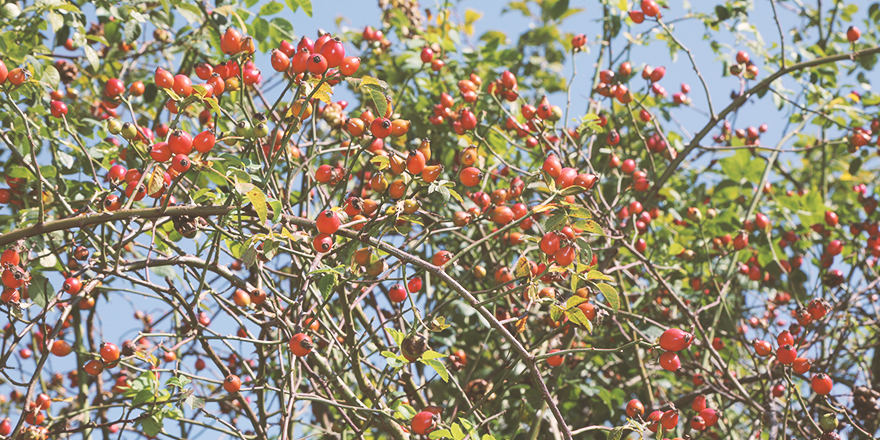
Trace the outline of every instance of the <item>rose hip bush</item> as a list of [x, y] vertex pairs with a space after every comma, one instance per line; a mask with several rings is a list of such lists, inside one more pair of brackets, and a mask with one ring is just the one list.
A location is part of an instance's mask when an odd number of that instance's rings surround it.
[[[564, 0], [510, 3], [504, 10], [534, 24], [518, 36], [473, 29], [481, 13], [448, 5], [429, 11], [410, 1], [379, 2], [383, 13], [368, 28], [297, 36], [290, 22], [311, 17], [310, 0], [128, 3], [43, 1], [4, 2], [0, 54], [0, 157], [6, 185], [0, 189], [3, 337], [0, 437], [17, 439], [76, 438], [480, 438], [874, 438], [879, 434], [878, 273], [880, 222], [877, 211], [878, 134], [878, 3], [769, 1], [770, 27], [755, 27], [746, 1], [673, 12], [664, 1], [590, 1], [598, 22]], [[653, 66], [635, 56], [637, 45], [670, 54], [670, 64]], [[775, 118], [755, 127], [736, 123], [755, 106]], [[587, 108], [572, 106], [572, 85], [589, 83]], [[694, 72], [697, 83], [677, 85], [665, 77], [676, 71]], [[695, 58], [695, 46], [707, 46], [717, 60]], [[675, 30], [686, 22], [702, 27], [704, 35]], [[561, 32], [579, 19], [582, 33]]]

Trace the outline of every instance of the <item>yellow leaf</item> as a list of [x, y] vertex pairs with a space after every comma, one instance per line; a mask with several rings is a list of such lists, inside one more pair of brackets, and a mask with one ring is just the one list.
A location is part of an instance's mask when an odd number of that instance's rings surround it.
[[528, 260], [523, 256], [521, 256], [517, 263], [515, 270], [515, 277], [522, 277], [527, 276], [531, 274], [530, 266]]
[[332, 100], [329, 96], [333, 94], [332, 89], [327, 83], [323, 83], [319, 89], [315, 91], [313, 97], [320, 100], [326, 104], [331, 104]]
[[828, 107], [833, 107], [845, 103], [845, 100], [841, 97], [837, 97], [828, 103]]
[[547, 204], [536, 206], [533, 210], [534, 213], [540, 213], [554, 208], [556, 206], [555, 205], [551, 203], [552, 204]]
[[526, 317], [523, 318], [517, 321], [516, 326], [517, 333], [521, 333], [525, 330], [526, 322]]
[[260, 219], [261, 223], [265, 223], [267, 219], [268, 212], [266, 198], [265, 194], [258, 188], [254, 187], [252, 190], [248, 191], [245, 195], [252, 204], [258, 215]]
[[230, 13], [234, 11], [235, 7], [234, 5], [226, 5], [213, 9], [213, 13], [214, 12], [220, 15], [226, 16]]
[[475, 10], [468, 8], [465, 13], [465, 19], [464, 30], [467, 35], [473, 35], [474, 31], [473, 23], [480, 19], [483, 14]]
[[298, 238], [289, 231], [286, 227], [282, 227], [281, 235], [284, 237], [289, 239], [293, 241], [298, 241]]
[[163, 188], [165, 182], [164, 178], [165, 174], [165, 169], [161, 165], [157, 165], [154, 169], [147, 184], [147, 194], [155, 194]]
[[376, 164], [377, 168], [380, 170], [382, 170], [389, 167], [390, 163], [389, 159], [387, 157], [378, 155], [369, 160], [371, 161], [369, 162]]

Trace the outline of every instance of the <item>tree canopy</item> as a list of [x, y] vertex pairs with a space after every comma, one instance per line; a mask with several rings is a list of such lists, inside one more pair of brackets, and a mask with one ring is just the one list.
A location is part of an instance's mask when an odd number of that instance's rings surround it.
[[[6, 318], [0, 355], [0, 437], [14, 439], [246, 439], [364, 438], [499, 439], [591, 438], [872, 439], [880, 435], [878, 170], [878, 3], [781, 0], [706, 2], [533, 0], [507, 3], [496, 18], [460, 3], [420, 4], [415, 0], [380, 0], [368, 27], [319, 22], [319, 35], [299, 35], [292, 24], [314, 20], [311, 0], [0, 1], [0, 164], [6, 183], [0, 190], [0, 309]], [[483, 29], [513, 17], [530, 25], [524, 28]]]

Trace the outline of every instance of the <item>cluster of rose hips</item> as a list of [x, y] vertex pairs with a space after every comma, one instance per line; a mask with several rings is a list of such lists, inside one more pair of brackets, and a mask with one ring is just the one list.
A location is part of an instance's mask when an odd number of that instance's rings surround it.
[[[157, 125], [155, 134], [147, 128], [110, 119], [107, 129], [113, 134], [120, 134], [129, 141], [152, 142], [156, 136], [167, 140], [153, 144], [150, 150], [150, 157], [158, 163], [171, 162], [161, 182], [148, 182], [155, 190], [148, 194], [148, 185], [141, 183], [142, 177], [140, 170], [127, 170], [121, 165], [113, 165], [106, 178], [112, 182], [126, 181], [125, 195], [139, 201], [147, 195], [159, 199], [177, 176], [188, 171], [192, 163], [190, 157], [194, 150], [204, 156], [213, 149], [217, 139], [213, 131], [209, 109], [205, 109], [200, 116], [200, 121], [210, 127], [194, 137], [182, 130], [170, 132], [166, 124]], [[212, 66], [203, 62], [194, 68], [197, 77], [207, 82], [194, 86], [188, 76], [181, 74], [175, 75], [161, 68], [157, 68], [154, 78], [157, 87], [172, 90], [178, 99], [170, 98], [165, 107], [173, 114], [177, 114], [193, 93], [202, 101], [218, 96], [229, 90], [237, 90], [241, 84], [250, 85], [261, 82], [262, 75], [250, 59], [241, 68], [237, 61], [232, 60]], [[285, 51], [292, 54], [295, 50], [291, 44], [283, 41], [280, 49], [273, 52], [272, 66], [283, 71], [290, 69], [291, 75], [300, 75], [308, 70], [314, 75], [323, 75], [329, 67], [340, 67], [344, 74], [355, 73], [360, 61], [355, 57], [344, 58], [344, 46], [326, 34], [313, 43], [305, 36], [301, 42], [298, 56], [291, 62]], [[235, 28], [228, 28], [221, 40], [224, 54], [249, 56], [254, 53], [252, 37], [243, 37]], [[265, 115], [259, 114], [254, 116], [254, 125], [247, 121], [240, 121], [236, 126], [236, 135], [247, 138], [262, 138], [269, 134]], [[114, 107], [125, 90], [124, 82], [114, 78], [105, 83], [104, 94]], [[117, 195], [110, 195], [105, 198], [105, 209], [115, 210], [122, 206]], [[128, 89], [131, 96], [140, 96], [145, 88], [142, 82], [136, 82]], [[60, 117], [67, 113], [63, 103], [52, 103], [53, 114]], [[297, 101], [292, 109], [298, 112], [301, 106], [310, 114], [311, 106]], [[275, 142], [276, 150], [280, 147], [281, 132], [277, 131]], [[234, 145], [235, 139], [230, 137], [224, 141]], [[264, 153], [268, 154], [268, 145], [263, 145]], [[310, 56], [311, 51], [321, 52]]]
[[[429, 122], [434, 125], [441, 125], [446, 122], [450, 124], [456, 134], [463, 135], [468, 131], [473, 131], [476, 127], [478, 122], [474, 113], [469, 107], [462, 107], [457, 110], [452, 110], [455, 104], [454, 100], [450, 95], [443, 93], [440, 97], [440, 102], [435, 105], [433, 109], [433, 113], [429, 118]], [[468, 79], [463, 79], [458, 82], [459, 91], [463, 100], [468, 103], [473, 103], [477, 101], [479, 89], [482, 84], [482, 80], [477, 74], [471, 73]], [[494, 81], [489, 87], [489, 93], [497, 93]]]
[[415, 293], [421, 290], [423, 283], [421, 277], [417, 276], [409, 279], [406, 285], [406, 289], [402, 284], [394, 284], [388, 291], [388, 298], [391, 303], [396, 304], [404, 302], [407, 298], [409, 293]]
[[729, 68], [730, 75], [738, 76], [742, 75], [748, 79], [755, 79], [759, 73], [759, 69], [750, 59], [749, 55], [744, 51], [739, 51], [736, 55], [736, 60], [737, 64], [732, 64]]
[[435, 51], [430, 47], [426, 46], [421, 50], [420, 55], [420, 60], [425, 64], [429, 64], [433, 72], [438, 72], [445, 66], [445, 62], [440, 58], [435, 58]]
[[0, 257], [0, 275], [4, 289], [0, 298], [3, 303], [18, 303], [22, 297], [19, 291], [20, 287], [26, 291], [30, 276], [28, 272], [21, 266], [21, 258], [19, 252], [15, 249], [11, 248], [4, 251]]
[[48, 411], [52, 404], [52, 400], [49, 395], [42, 393], [37, 396], [33, 402], [26, 402], [24, 410], [25, 422], [32, 426], [41, 425], [45, 419], [44, 411], [48, 412]]
[[338, 81], [338, 75], [351, 76], [360, 68], [360, 58], [351, 56], [345, 57], [345, 48], [339, 38], [334, 38], [329, 34], [324, 34], [314, 41], [304, 36], [296, 46], [286, 41], [282, 41], [278, 49], [273, 50], [271, 57], [271, 64], [274, 70], [281, 72], [286, 72], [298, 82], [304, 78], [307, 73], [315, 77], [326, 77], [329, 84], [334, 86]]
[[[852, 133], [849, 137], [848, 152], [853, 153], [859, 150], [861, 147], [869, 145], [871, 142], [872, 135], [876, 133], [880, 133], [880, 120], [874, 119], [871, 124], [869, 129], [861, 127], [856, 127], [852, 129]], [[876, 142], [876, 146], [880, 146], [880, 135]]]
[[651, 17], [657, 17], [658, 19], [661, 17], [659, 4], [654, 0], [642, 0], [640, 4], [640, 10], [635, 10], [629, 11], [629, 16], [632, 21], [637, 24], [644, 22], [646, 16]]
[[[708, 408], [708, 402], [705, 396], [699, 395], [691, 402], [691, 409], [698, 414], [690, 419], [690, 426], [692, 430], [701, 431], [710, 428], [716, 424], [720, 417], [720, 413], [716, 410], [712, 408]], [[664, 411], [657, 410], [648, 415], [646, 421], [649, 422], [648, 429], [655, 434], [661, 427], [666, 431], [671, 431], [675, 429], [679, 421], [679, 409], [673, 407], [670, 410]], [[641, 417], [645, 410], [641, 402], [636, 399], [634, 399], [627, 403], [626, 412], [629, 417]]]
[[729, 144], [731, 139], [731, 135], [735, 135], [739, 139], [744, 140], [746, 145], [760, 145], [760, 135], [768, 131], [769, 127], [766, 123], [762, 124], [758, 127], [750, 126], [745, 129], [741, 128], [733, 130], [729, 121], [724, 121], [721, 130], [721, 134], [713, 136], [713, 140], [719, 144]]
[[[26, 181], [24, 178], [15, 178], [7, 175], [5, 178], [9, 188], [0, 188], [0, 204], [6, 204], [13, 203], [17, 205], [22, 204], [20, 191]], [[0, 87], [8, 82], [14, 87], [18, 87], [28, 80], [30, 75], [26, 69], [16, 67], [9, 71], [4, 62], [0, 59]], [[58, 105], [54, 103], [50, 105], [50, 111], [54, 116], [56, 112], [56, 107], [58, 107], [58, 111], [63, 111], [66, 115], [67, 111], [66, 105], [62, 103]]]
[[[777, 337], [778, 346], [775, 353], [776, 359], [782, 365], [791, 366], [794, 373], [801, 375], [810, 371], [811, 361], [803, 357], [798, 357], [795, 345], [795, 336], [788, 330], [784, 330]], [[802, 311], [793, 312], [797, 315], [800, 325], [805, 326], [814, 320], [819, 320], [827, 314], [825, 304], [819, 300], [813, 300], [806, 311], [809, 317], [804, 316]], [[812, 390], [821, 396], [829, 394], [833, 386], [832, 379], [822, 372], [812, 376], [811, 383]], [[770, 356], [773, 352], [772, 345], [765, 340], [755, 339], [752, 344], [757, 356], [762, 357]]]
[[374, 48], [376, 53], [386, 50], [392, 45], [391, 41], [386, 37], [381, 29], [375, 29], [371, 26], [366, 26], [362, 32], [362, 40]]
[[14, 87], [18, 87], [29, 79], [30, 74], [25, 68], [16, 67], [9, 71], [7, 67], [0, 59], [0, 86], [4, 85], [7, 81]]
[[[520, 122], [512, 116], [508, 117], [505, 123], [505, 129], [509, 131], [514, 131], [517, 137], [522, 138], [526, 138], [526, 147], [531, 149], [540, 145], [546, 147], [559, 142], [559, 137], [549, 132], [545, 131], [546, 125], [544, 121], [555, 122], [562, 118], [563, 113], [560, 107], [549, 103], [548, 99], [544, 96], [539, 103], [537, 107], [530, 104], [525, 104], [520, 107], [520, 113], [526, 122]], [[574, 139], [578, 139], [578, 135], [576, 130], [570, 129], [567, 134]]]
[[[633, 69], [632, 64], [628, 61], [624, 61], [618, 68], [617, 74], [613, 70], [607, 69], [599, 72], [599, 77], [600, 81], [597, 85], [595, 91], [604, 97], [614, 98], [624, 105], [633, 101], [634, 96], [626, 84], [633, 74]], [[646, 65], [640, 74], [641, 78], [651, 83], [651, 91], [655, 96], [664, 97], [668, 94], [664, 87], [659, 82], [665, 75], [666, 70], [664, 66], [654, 67]], [[651, 120], [650, 115], [647, 111], [643, 109], [646, 114], [640, 114], [641, 121], [646, 122]], [[682, 95], [676, 99], [676, 104], [686, 103], [686, 96]], [[690, 91], [690, 87], [684, 83], [681, 88], [683, 95]]]
[[[489, 94], [500, 97], [509, 102], [515, 102], [519, 96], [518, 93], [518, 81], [515, 75], [509, 71], [504, 71], [500, 77], [488, 85], [487, 90]], [[471, 97], [464, 91], [462, 91], [463, 98], [468, 102], [473, 102], [476, 98], [475, 94]]]
[[0, 188], [0, 204], [9, 204], [11, 203], [18, 206], [22, 206], [23, 202], [21, 198], [23, 194], [23, 190], [27, 179], [21, 178], [17, 178], [6, 175], [4, 180], [7, 182], [8, 188]]

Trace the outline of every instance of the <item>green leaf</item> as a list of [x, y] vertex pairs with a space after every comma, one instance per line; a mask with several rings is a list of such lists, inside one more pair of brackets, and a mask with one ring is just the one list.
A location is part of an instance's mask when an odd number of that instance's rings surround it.
[[[332, 100], [331, 96], [333, 93], [332, 89], [328, 83], [322, 82], [318, 90], [314, 91], [313, 97], [322, 101], [327, 104], [331, 104]], [[313, 85], [317, 85], [316, 81]]]
[[260, 219], [261, 223], [265, 223], [267, 220], [268, 211], [267, 207], [267, 203], [265, 195], [259, 188], [255, 187], [251, 190], [244, 194], [251, 203], [256, 211]]
[[179, 14], [191, 24], [196, 22], [200, 22], [201, 12], [199, 8], [194, 4], [183, 2], [181, 2], [177, 5]]
[[434, 332], [440, 332], [452, 326], [451, 324], [447, 324], [444, 316], [440, 316], [435, 318], [429, 323], [428, 330]]
[[385, 327], [385, 331], [390, 335], [397, 345], [397, 347], [401, 345], [406, 336], [406, 334], [404, 333], [388, 327]]
[[283, 5], [274, 1], [266, 4], [262, 6], [259, 12], [259, 16], [273, 15], [280, 12], [284, 9]]
[[604, 231], [599, 224], [594, 221], [590, 219], [582, 219], [574, 224], [573, 227], [580, 229], [589, 234], [606, 236]]
[[345, 265], [338, 265], [334, 267], [327, 267], [309, 272], [308, 275], [323, 274], [328, 274], [344, 275], [345, 271]]
[[100, 64], [100, 59], [98, 54], [92, 47], [88, 45], [84, 45], [83, 48], [86, 56], [88, 60], [91, 65], [96, 71], [99, 70]]
[[331, 274], [324, 275], [319, 279], [318, 283], [318, 288], [322, 295], [325, 300], [330, 297], [333, 291], [338, 284], [338, 277], [335, 273]]
[[481, 440], [496, 440], [495, 437], [489, 434], [484, 434]]
[[126, 43], [130, 43], [136, 41], [140, 37], [142, 30], [141, 24], [136, 21], [130, 21], [125, 24], [124, 31], [124, 37]]
[[44, 166], [40, 166], [40, 171], [43, 176], [43, 177], [50, 178], [54, 178], [58, 176], [57, 168], [51, 165], [42, 165]]
[[167, 380], [165, 384], [167, 388], [167, 386], [175, 386], [180, 388], [184, 388], [191, 383], [191, 379], [185, 376], [181, 376], [173, 377]]
[[52, 65], [45, 67], [40, 81], [48, 85], [53, 89], [57, 89], [59, 85], [60, 81], [60, 75], [56, 68]]
[[594, 280], [611, 281], [615, 280], [613, 278], [600, 272], [596, 270], [591, 270], [587, 275], [587, 280]]
[[449, 194], [457, 200], [460, 204], [464, 204], [464, 200], [463, 199], [459, 193], [453, 189], [449, 188], [448, 190]]
[[152, 390], [148, 389], [143, 389], [138, 391], [132, 401], [132, 405], [136, 406], [153, 400], [154, 396]]
[[43, 276], [41, 272], [35, 271], [31, 271], [31, 282], [28, 289], [28, 292], [31, 299], [37, 306], [44, 308], [49, 303], [50, 298], [54, 296], [51, 292], [51, 286], [45, 276]]
[[53, 32], [57, 33], [64, 25], [64, 21], [63, 17], [59, 14], [50, 10], [47, 14], [47, 20], [52, 25]]
[[567, 214], [563, 210], [559, 210], [553, 214], [548, 218], [544, 224], [545, 231], [553, 231], [561, 228], [564, 224], [567, 219]]
[[523, 255], [517, 262], [515, 269], [514, 274], [517, 278], [526, 276], [530, 275], [531, 271], [528, 258], [527, 260]]
[[42, 267], [47, 268], [54, 268], [58, 262], [58, 260], [56, 256], [50, 252], [39, 258], [39, 263]]
[[592, 218], [592, 214], [587, 210], [581, 207], [576, 206], [572, 206], [570, 209], [570, 216], [576, 218], [583, 219], [587, 219]]
[[387, 101], [383, 89], [373, 84], [362, 84], [361, 88], [366, 98], [372, 101], [377, 111], [376, 115], [384, 115], [387, 110]]
[[[254, 31], [254, 36], [257, 41], [265, 41], [269, 36], [271, 31], [271, 27], [268, 21], [258, 16], [252, 23]], [[265, 5], [268, 6], [269, 4]]]
[[593, 330], [592, 322], [588, 320], [583, 312], [580, 308], [575, 307], [569, 311], [568, 316], [571, 321], [583, 327], [591, 334]]
[[621, 437], [623, 432], [623, 428], [621, 427], [615, 427], [614, 429], [610, 431], [608, 435], [607, 440], [620, 440]]
[[565, 309], [562, 308], [555, 304], [554, 303], [551, 307], [550, 314], [551, 320], [555, 321], [559, 321], [565, 314]]
[[205, 407], [205, 400], [201, 398], [197, 397], [193, 394], [190, 394], [185, 398], [184, 403], [192, 409], [200, 409]]
[[597, 287], [602, 293], [605, 297], [611, 307], [616, 311], [618, 311], [620, 307], [620, 299], [618, 294], [615, 288], [609, 284], [603, 283], [598, 283]]
[[731, 179], [737, 182], [744, 178], [750, 182], [757, 183], [760, 179], [764, 167], [756, 163], [747, 149], [740, 149], [732, 156], [719, 160], [721, 166], [724, 173]]
[[550, 1], [543, 3], [546, 7], [546, 11], [550, 18], [555, 19], [559, 18], [568, 10], [569, 6], [569, 0], [557, 0], [555, 1]]
[[576, 307], [580, 304], [588, 301], [588, 299], [576, 295], [571, 297], [566, 301], [566, 305], [565, 308], [567, 309], [571, 309]]
[[685, 250], [684, 246], [678, 243], [674, 243], [669, 247], [668, 251], [668, 255], [674, 256], [679, 254]]
[[150, 416], [139, 421], [140, 425], [143, 429], [144, 433], [148, 436], [157, 436], [162, 429], [162, 417], [160, 413], [157, 413]]
[[452, 435], [451, 431], [447, 429], [442, 429], [444, 430], [438, 430], [432, 431], [429, 435], [429, 439], [439, 439], [448, 438], [452, 436]]
[[444, 363], [438, 360], [434, 359], [422, 359], [424, 358], [418, 360], [425, 365], [429, 366], [437, 372], [445, 382], [449, 382], [449, 374], [446, 368]]
[[434, 359], [439, 359], [444, 358], [447, 356], [445, 355], [440, 353], [432, 350], [427, 350], [422, 354], [421, 359], [429, 360]]
[[376, 167], [380, 170], [382, 170], [389, 167], [390, 166], [390, 162], [388, 158], [384, 156], [377, 155], [370, 159], [370, 162], [376, 165]]
[[67, 169], [72, 169], [76, 162], [76, 158], [69, 154], [63, 151], [59, 150], [56, 152], [56, 156], [59, 162]]
[[466, 436], [466, 435], [462, 429], [457, 423], [454, 423], [450, 425], [451, 431], [454, 440], [463, 440]]
[[32, 175], [30, 171], [26, 168], [22, 166], [17, 165], [13, 165], [6, 168], [6, 172], [4, 174], [9, 177], [16, 178], [30, 178]]
[[389, 351], [384, 351], [380, 353], [385, 357], [388, 364], [391, 368], [399, 368], [409, 363], [404, 357], [396, 354]]
[[411, 406], [407, 404], [400, 404], [397, 408], [397, 410], [401, 415], [403, 419], [409, 420], [413, 418], [418, 412]]
[[294, 39], [294, 28], [291, 23], [287, 20], [281, 17], [276, 17], [271, 21], [271, 25], [270, 34], [279, 40], [288, 39]]
[[313, 9], [312, 7], [311, 0], [296, 0], [302, 8], [306, 13], [308, 17], [312, 17], [313, 13]]

